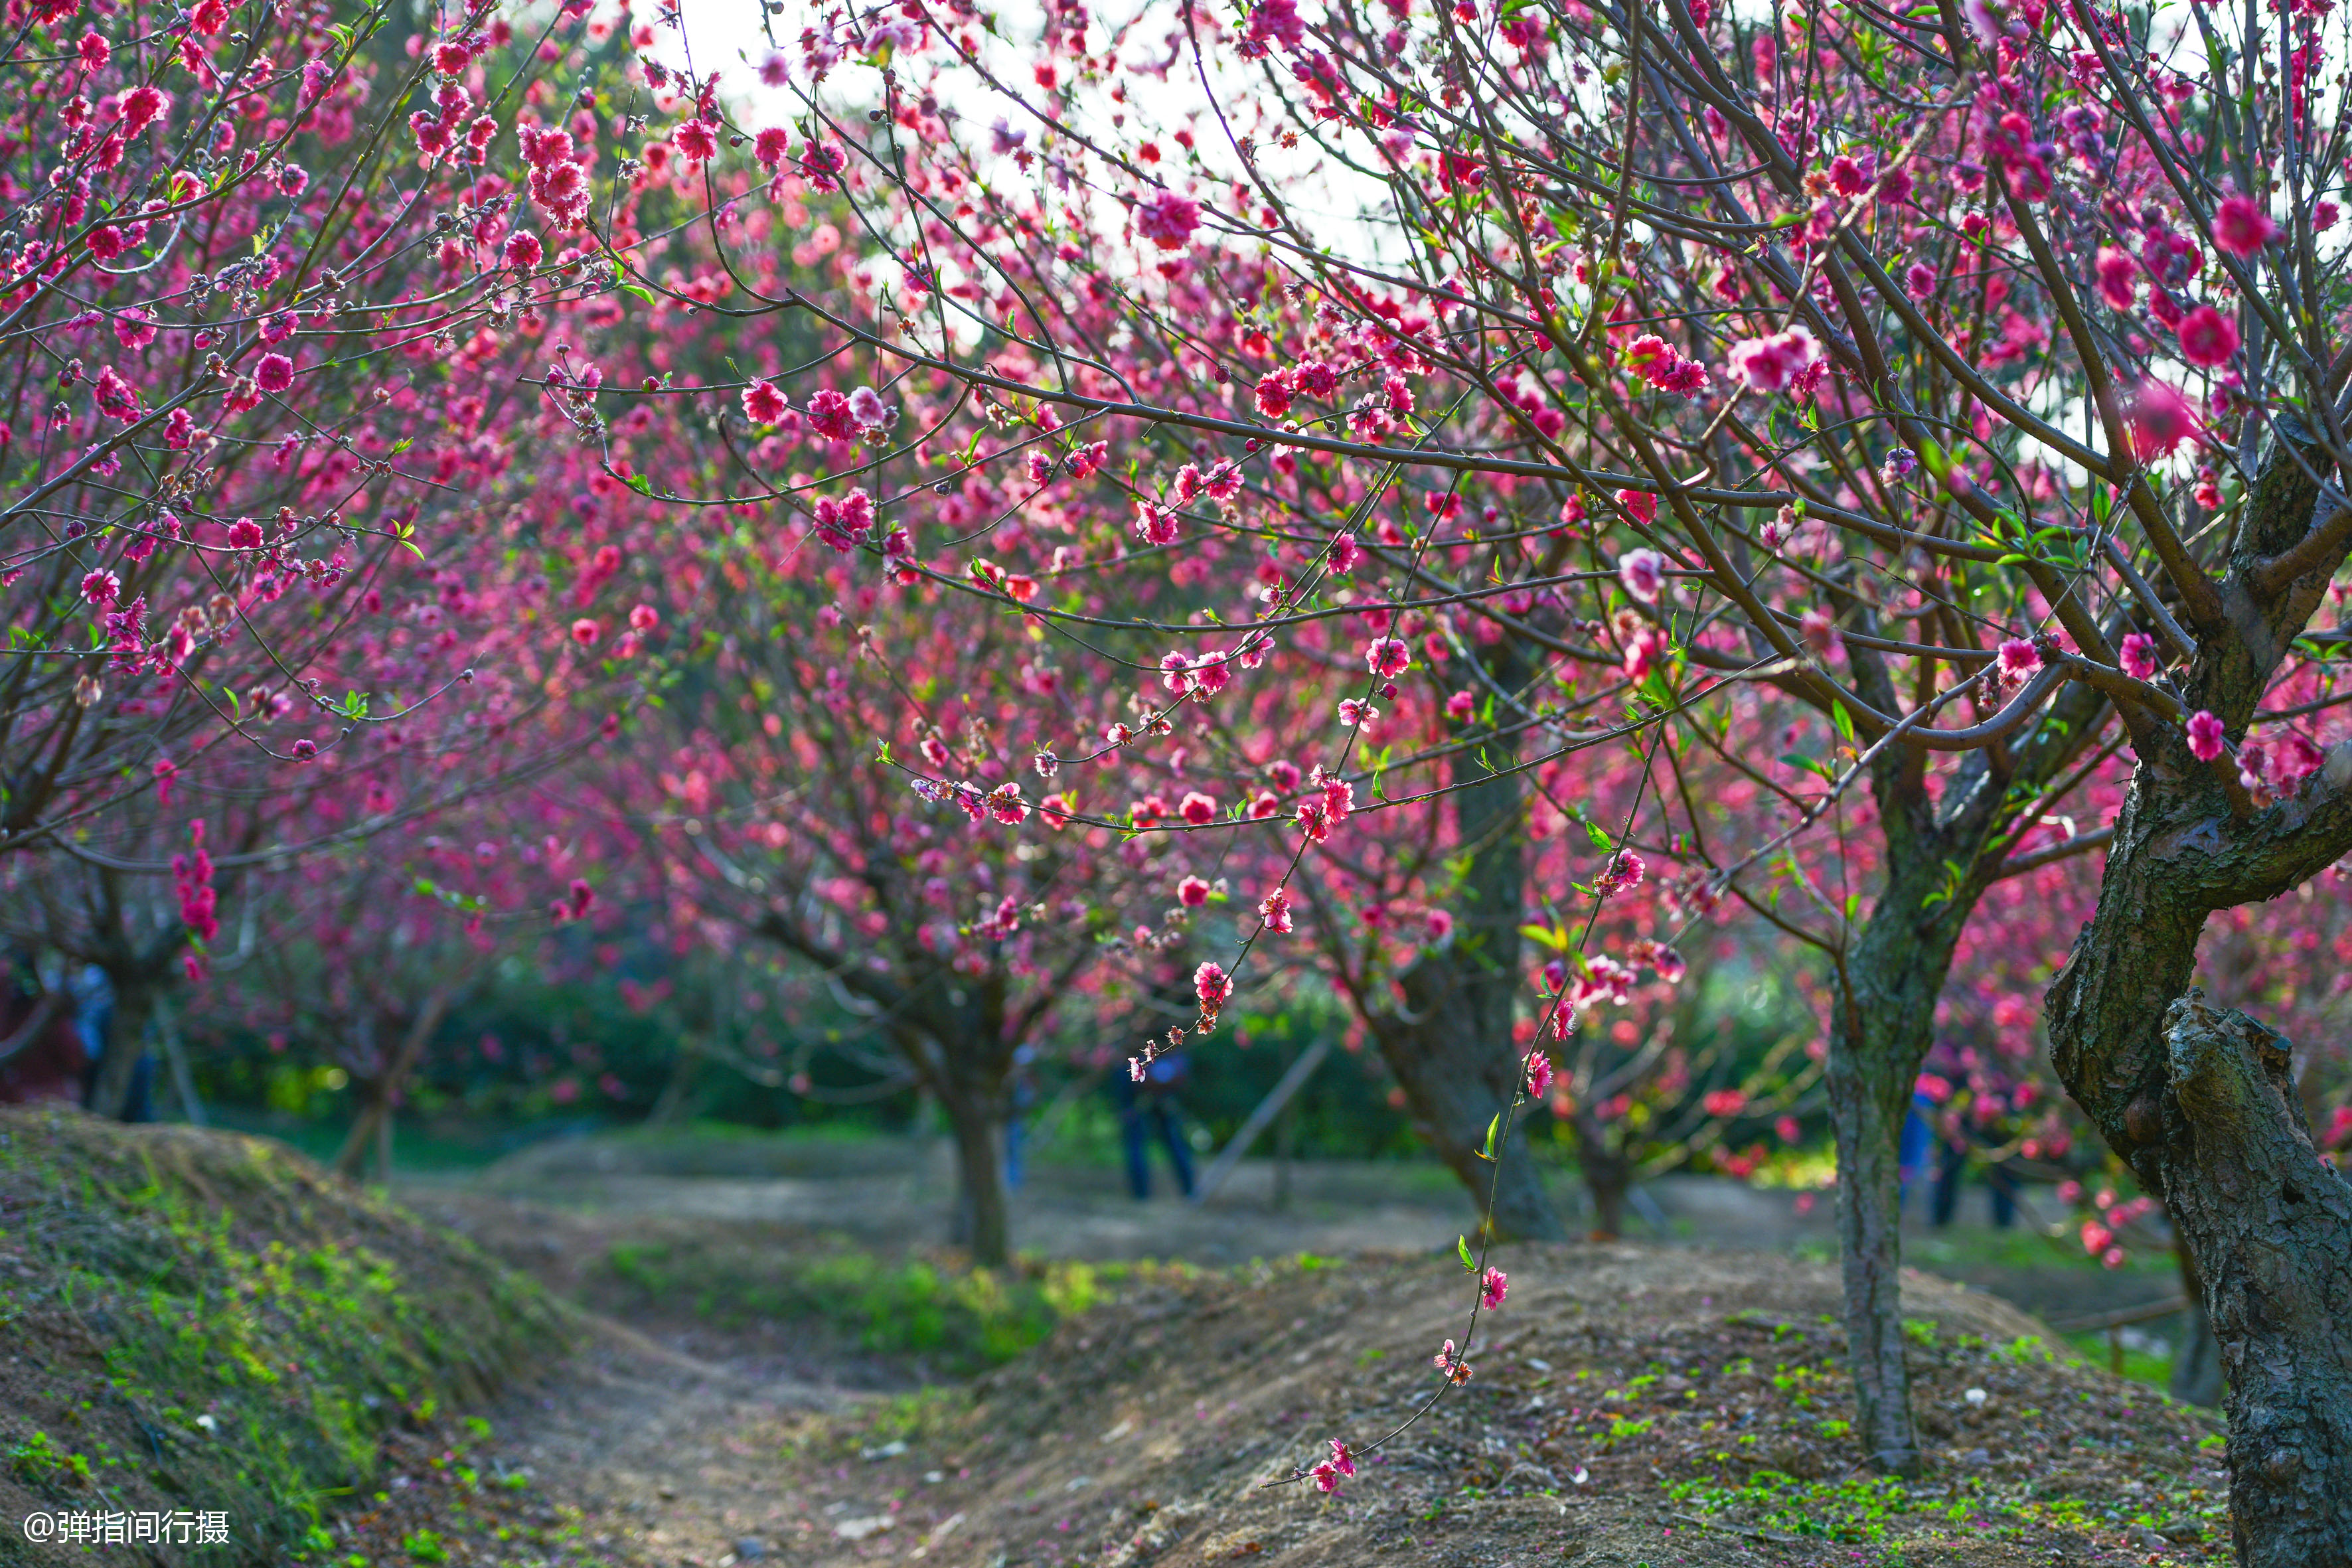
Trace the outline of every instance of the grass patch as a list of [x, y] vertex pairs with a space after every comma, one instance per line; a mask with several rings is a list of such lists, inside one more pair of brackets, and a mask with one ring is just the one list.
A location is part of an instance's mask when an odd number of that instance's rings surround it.
[[1006, 1363], [1050, 1335], [1057, 1325], [1108, 1299], [1129, 1282], [1170, 1272], [1166, 1266], [1023, 1258], [1006, 1271], [971, 1268], [947, 1256], [879, 1257], [837, 1238], [824, 1247], [786, 1249], [751, 1246], [721, 1235], [630, 1241], [613, 1245], [603, 1260], [602, 1271], [622, 1289], [624, 1312], [687, 1303], [696, 1317], [720, 1328], [740, 1329], [761, 1323], [806, 1324], [812, 1331], [879, 1356], [919, 1361], [926, 1373], [968, 1376]]
[[540, 1290], [460, 1242], [338, 1182], [288, 1149], [263, 1140], [173, 1127], [126, 1128], [64, 1111], [0, 1111], [0, 1313], [16, 1353], [0, 1371], [0, 1510], [16, 1517], [36, 1507], [217, 1511], [227, 1514], [230, 1546], [183, 1549], [187, 1562], [237, 1562], [323, 1548], [322, 1510], [366, 1486], [385, 1435], [485, 1395], [564, 1339], [560, 1317]]

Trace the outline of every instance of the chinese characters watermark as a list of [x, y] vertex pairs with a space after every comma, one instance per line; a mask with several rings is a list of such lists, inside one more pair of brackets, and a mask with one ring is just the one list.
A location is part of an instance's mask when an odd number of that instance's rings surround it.
[[34, 1511], [24, 1518], [21, 1528], [26, 1541], [74, 1544], [148, 1543], [158, 1544], [228, 1544], [229, 1539], [226, 1511], [167, 1510], [102, 1511], [87, 1510]]

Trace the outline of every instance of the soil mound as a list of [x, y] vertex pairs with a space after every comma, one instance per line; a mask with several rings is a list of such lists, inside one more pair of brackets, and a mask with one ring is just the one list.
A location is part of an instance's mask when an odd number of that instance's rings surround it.
[[1169, 1274], [1071, 1323], [958, 1400], [905, 1401], [804, 1427], [797, 1465], [796, 1560], [842, 1563], [888, 1559], [986, 1568], [1057, 1564], [1625, 1563], [2036, 1564], [2203, 1557], [2226, 1538], [2226, 1495], [2214, 1419], [2081, 1363], [2041, 1324], [1992, 1298], [1922, 1275], [1905, 1276], [1917, 1408], [1929, 1448], [1925, 1477], [1909, 1484], [1861, 1470], [1851, 1437], [1834, 1270], [1779, 1257], [1618, 1246], [1511, 1249], [1508, 1303], [1481, 1324], [1472, 1379], [1376, 1452], [1328, 1499], [1309, 1483], [1275, 1484], [1327, 1457], [1333, 1436], [1364, 1446], [1404, 1423], [1438, 1378], [1430, 1357], [1463, 1330], [1469, 1279], [1452, 1260], [1299, 1260], [1230, 1274]]
[[[332, 1544], [320, 1530], [322, 1503], [347, 1496], [383, 1468], [384, 1445], [493, 1393], [566, 1343], [566, 1319], [541, 1289], [461, 1241], [348, 1184], [272, 1141], [173, 1126], [128, 1127], [56, 1109], [0, 1110], [0, 1563], [254, 1562]], [[28, 1515], [176, 1516], [197, 1516], [169, 1542], [26, 1539]], [[205, 1513], [217, 1514], [225, 1542], [200, 1542]]]

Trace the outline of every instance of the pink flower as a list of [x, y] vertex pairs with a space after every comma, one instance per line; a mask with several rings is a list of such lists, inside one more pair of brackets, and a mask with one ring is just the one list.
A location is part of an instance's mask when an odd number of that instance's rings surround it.
[[1802, 640], [1822, 658], [1835, 658], [1842, 651], [1842, 637], [1830, 613], [1817, 606], [1807, 610], [1800, 616], [1800, 631]]
[[1641, 856], [1630, 850], [1622, 850], [1613, 856], [1608, 866], [1596, 880], [1595, 889], [1605, 897], [1638, 887], [1643, 879], [1645, 867]]
[[104, 69], [111, 58], [110, 45], [105, 37], [94, 31], [84, 37], [78, 45], [77, 51], [82, 66], [86, 70], [96, 71]]
[[813, 395], [808, 405], [808, 414], [811, 426], [819, 436], [831, 440], [848, 440], [856, 434], [850, 413], [849, 399], [838, 391], [826, 389]]
[[1664, 558], [1656, 551], [1643, 549], [1631, 552], [1621, 557], [1619, 563], [1619, 575], [1626, 589], [1635, 598], [1646, 604], [1656, 604], [1664, 586]]
[[596, 621], [592, 618], [583, 617], [574, 620], [571, 627], [571, 637], [574, 642], [583, 647], [593, 646], [599, 638], [600, 629]]
[[2197, 421], [2192, 408], [2178, 390], [2162, 382], [2149, 381], [2141, 384], [2129, 409], [2127, 417], [2135, 455], [2143, 458], [2167, 455], [2196, 434]]
[[268, 353], [260, 358], [255, 373], [255, 384], [266, 393], [281, 394], [291, 388], [294, 377], [294, 365], [290, 358], [283, 353]]
[[1470, 690], [1457, 690], [1446, 699], [1444, 710], [1450, 719], [1457, 722], [1467, 722], [1475, 713], [1476, 704], [1475, 696]]
[[1473, 1373], [1463, 1355], [1457, 1353], [1453, 1341], [1449, 1338], [1444, 1342], [1441, 1352], [1433, 1358], [1433, 1364], [1452, 1383], [1457, 1384], [1467, 1384]]
[[672, 140], [682, 157], [690, 163], [708, 162], [716, 155], [717, 144], [713, 128], [707, 122], [698, 118], [684, 121], [674, 131]]
[[1200, 792], [1188, 792], [1180, 804], [1179, 814], [1186, 823], [1197, 826], [1208, 825], [1214, 820], [1217, 813], [1217, 803], [1213, 797]]
[[1330, 1440], [1331, 1455], [1328, 1464], [1339, 1475], [1352, 1479], [1357, 1473], [1356, 1464], [1347, 1444], [1342, 1440], [1335, 1438]]
[[113, 572], [101, 569], [89, 572], [82, 580], [80, 592], [85, 600], [94, 605], [103, 605], [111, 603], [119, 597], [121, 590], [121, 579]]
[[780, 422], [787, 410], [787, 404], [783, 395], [766, 380], [759, 378], [745, 388], [741, 395], [741, 403], [746, 418], [755, 425], [771, 426]]
[[2200, 710], [2190, 717], [2187, 724], [2187, 734], [2190, 752], [2198, 760], [2210, 763], [2219, 759], [2226, 750], [2225, 728], [2220, 718], [2209, 710]]
[[258, 549], [263, 542], [263, 533], [259, 524], [250, 517], [240, 517], [232, 523], [227, 531], [227, 543], [232, 549], [243, 550]]
[[772, 169], [781, 163], [789, 147], [789, 133], [782, 127], [769, 127], [758, 132], [754, 142], [754, 153], [758, 162]]
[[1637, 521], [1645, 524], [1654, 522], [1656, 515], [1657, 497], [1652, 493], [1627, 489], [1615, 491], [1614, 498], [1626, 512]]
[[1906, 291], [1915, 300], [1927, 299], [1937, 291], [1940, 282], [1937, 273], [1933, 267], [1924, 262], [1914, 262], [1906, 270], [1905, 278]]
[[1319, 1490], [1326, 1494], [1335, 1492], [1340, 1483], [1340, 1474], [1334, 1464], [1329, 1461], [1323, 1461], [1315, 1466], [1310, 1473]]
[[2210, 369], [2225, 363], [2239, 351], [2241, 337], [2234, 321], [2209, 303], [2190, 310], [2179, 324], [2177, 331], [2182, 358], [2192, 365]]
[[169, 104], [169, 97], [155, 87], [143, 85], [124, 95], [121, 128], [126, 137], [135, 136], [162, 114]]
[[1231, 979], [1221, 966], [1213, 962], [1204, 962], [1196, 970], [1194, 977], [1195, 993], [1203, 1009], [1213, 1013], [1231, 996], [1233, 987]]
[[660, 623], [659, 612], [651, 605], [640, 604], [630, 612], [629, 622], [631, 628], [642, 634], [650, 632], [657, 628]]
[[1258, 912], [1267, 930], [1278, 933], [1289, 933], [1294, 928], [1289, 896], [1283, 887], [1276, 887], [1258, 904]]
[[1778, 334], [1735, 343], [1727, 354], [1732, 371], [1756, 391], [1769, 394], [1783, 391], [1795, 377], [1810, 366], [1819, 354], [1816, 343], [1801, 326]]
[[2098, 290], [2103, 300], [2112, 308], [2119, 311], [2130, 311], [2136, 303], [2138, 266], [2127, 252], [2113, 247], [2101, 247], [2096, 254], [2095, 271]]
[[2041, 668], [2042, 660], [2039, 651], [2031, 641], [2020, 638], [2006, 640], [2000, 645], [1997, 658], [2000, 676], [2005, 680], [2013, 681], [2021, 679]]
[[1399, 638], [1389, 637], [1376, 639], [1368, 647], [1368, 664], [1371, 672], [1391, 680], [1406, 671], [1411, 665], [1411, 652], [1408, 645]]
[[1484, 1310], [1495, 1310], [1503, 1304], [1507, 1289], [1507, 1276], [1497, 1268], [1489, 1266], [1484, 1272], [1481, 1280], [1481, 1303]]
[[1527, 1061], [1527, 1080], [1528, 1091], [1531, 1098], [1540, 1099], [1544, 1096], [1554, 1076], [1553, 1065], [1547, 1052], [1539, 1047], [1530, 1054]]
[[1250, 13], [1248, 38], [1262, 47], [1269, 39], [1286, 47], [1296, 47], [1305, 37], [1305, 23], [1298, 14], [1297, 0], [1262, 0]]
[[2134, 632], [2126, 636], [2122, 642], [2119, 658], [2122, 670], [2133, 679], [2144, 681], [2151, 679], [2157, 668], [2157, 643], [2153, 637], [2147, 633]]
[[536, 235], [527, 232], [517, 232], [507, 238], [501, 255], [506, 265], [518, 269], [528, 270], [538, 266], [543, 256], [542, 243]]
[[1747, 1097], [1738, 1089], [1719, 1089], [1706, 1093], [1702, 1099], [1702, 1108], [1708, 1116], [1719, 1118], [1738, 1117], [1746, 1110]]
[[2215, 210], [2211, 237], [2217, 247], [2231, 256], [2247, 258], [2260, 250], [2278, 233], [2278, 226], [2256, 199], [2242, 194], [2225, 198]]
[[1171, 191], [1160, 190], [1136, 206], [1135, 213], [1137, 231], [1161, 249], [1172, 250], [1183, 247], [1202, 220], [1199, 203]]
[[1212, 890], [1210, 883], [1195, 875], [1188, 875], [1180, 881], [1177, 888], [1177, 895], [1180, 904], [1187, 908], [1197, 908], [1205, 904]]
[[879, 429], [892, 422], [895, 414], [884, 404], [878, 392], [871, 386], [862, 386], [850, 393], [847, 404], [848, 414], [859, 426], [868, 430]]

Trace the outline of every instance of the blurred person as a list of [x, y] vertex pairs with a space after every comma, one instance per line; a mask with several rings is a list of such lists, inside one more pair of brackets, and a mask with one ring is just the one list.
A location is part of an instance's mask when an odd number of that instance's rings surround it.
[[1181, 1194], [1189, 1199], [1195, 1187], [1190, 1151], [1183, 1138], [1177, 1093], [1189, 1073], [1188, 1053], [1177, 1049], [1160, 1056], [1148, 1066], [1144, 1080], [1137, 1083], [1127, 1071], [1113, 1072], [1114, 1093], [1118, 1106], [1129, 1184], [1137, 1201], [1148, 1200], [1150, 1194], [1150, 1175], [1147, 1154], [1147, 1142], [1155, 1134], [1167, 1151]]

